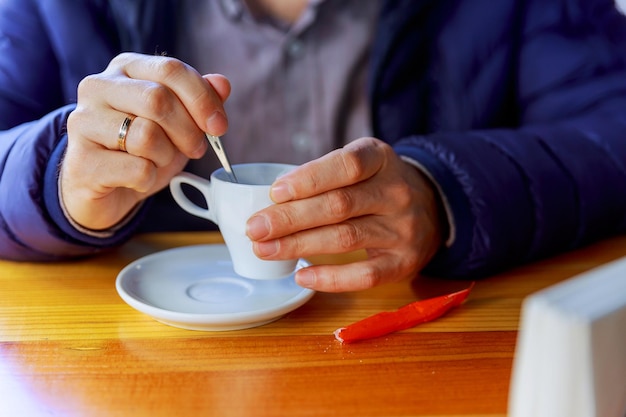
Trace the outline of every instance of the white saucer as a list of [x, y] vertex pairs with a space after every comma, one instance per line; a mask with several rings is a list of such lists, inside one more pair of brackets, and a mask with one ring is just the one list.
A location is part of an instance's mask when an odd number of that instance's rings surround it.
[[[194, 330], [212, 331], [235, 330], [259, 326], [278, 319], [307, 302], [314, 294], [313, 290], [302, 288], [295, 283], [294, 275], [279, 280], [256, 280], [244, 278], [234, 272], [228, 249], [222, 244], [188, 246], [167, 250], [138, 259], [124, 268], [117, 277], [116, 288], [122, 299], [132, 307], [167, 325]], [[307, 261], [300, 259], [297, 269], [310, 265]]]

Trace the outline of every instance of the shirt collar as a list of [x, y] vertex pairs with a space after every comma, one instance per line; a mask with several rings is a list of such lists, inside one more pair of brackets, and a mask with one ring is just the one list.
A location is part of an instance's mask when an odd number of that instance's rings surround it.
[[236, 20], [240, 19], [243, 14], [245, 5], [242, 2], [242, 0], [220, 0], [220, 4], [225, 15], [232, 20]]
[[[240, 19], [246, 10], [246, 5], [244, 4], [244, 0], [220, 0], [220, 3], [225, 15], [229, 18], [235, 20]], [[310, 11], [317, 8], [321, 4], [327, 0], [308, 0], [307, 10], [306, 8], [305, 14], [310, 14]]]

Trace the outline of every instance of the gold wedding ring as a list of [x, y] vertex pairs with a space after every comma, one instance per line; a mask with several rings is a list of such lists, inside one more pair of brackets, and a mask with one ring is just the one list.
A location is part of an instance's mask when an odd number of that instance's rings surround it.
[[129, 128], [136, 116], [132, 115], [128, 115], [121, 124], [118, 135], [118, 147], [120, 151], [127, 152], [126, 145], [126, 140]]

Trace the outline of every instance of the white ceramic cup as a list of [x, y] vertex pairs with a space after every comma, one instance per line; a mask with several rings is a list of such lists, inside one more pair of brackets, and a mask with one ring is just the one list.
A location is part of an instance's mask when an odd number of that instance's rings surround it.
[[[170, 180], [170, 191], [177, 204], [190, 214], [207, 219], [216, 224], [219, 228], [230, 254], [235, 272], [243, 277], [257, 279], [277, 279], [286, 277], [294, 272], [298, 260], [275, 261], [261, 260], [253, 252], [252, 243], [245, 233], [247, 220], [256, 212], [272, 204], [269, 193], [271, 185], [276, 178], [296, 167], [295, 165], [271, 163], [252, 163], [232, 165], [238, 182], [234, 183], [223, 167], [213, 172], [209, 180], [184, 171]], [[182, 188], [184, 183], [200, 191], [206, 201], [207, 207], [198, 206], [187, 197]]]

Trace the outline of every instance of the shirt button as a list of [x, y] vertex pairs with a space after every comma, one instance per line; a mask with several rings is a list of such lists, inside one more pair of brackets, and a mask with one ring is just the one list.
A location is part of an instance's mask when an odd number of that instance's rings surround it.
[[294, 149], [298, 152], [304, 152], [309, 150], [309, 143], [310, 139], [308, 134], [304, 132], [299, 132], [294, 134], [292, 138], [292, 142]]
[[289, 40], [286, 46], [286, 50], [289, 57], [294, 58], [298, 58], [302, 56], [304, 52], [304, 42], [297, 38], [292, 38], [294, 39]]

